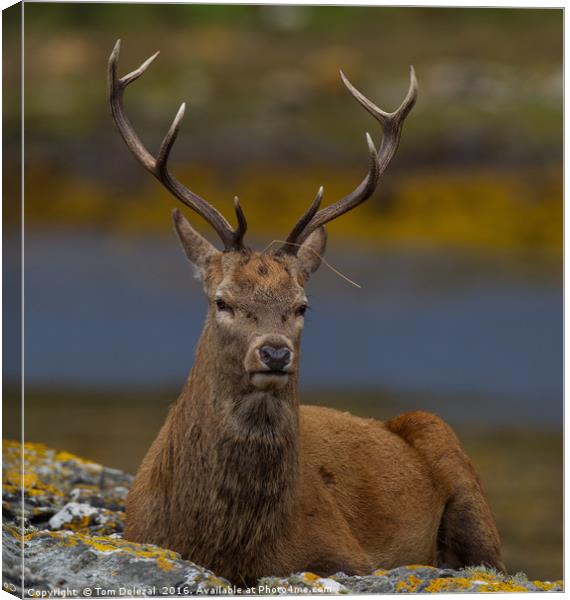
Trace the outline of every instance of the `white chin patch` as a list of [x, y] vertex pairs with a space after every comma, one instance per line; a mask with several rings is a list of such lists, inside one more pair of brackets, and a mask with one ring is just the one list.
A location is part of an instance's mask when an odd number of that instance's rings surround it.
[[262, 390], [271, 389], [278, 389], [283, 387], [287, 384], [289, 376], [285, 372], [284, 374], [266, 373], [254, 373], [251, 378], [252, 384], [257, 388]]

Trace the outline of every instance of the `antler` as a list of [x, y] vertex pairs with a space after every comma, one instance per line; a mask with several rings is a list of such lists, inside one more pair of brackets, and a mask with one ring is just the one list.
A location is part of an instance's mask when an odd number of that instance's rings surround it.
[[246, 220], [236, 196], [234, 202], [238, 225], [234, 230], [219, 211], [202, 198], [184, 186], [168, 172], [168, 159], [179, 131], [180, 123], [184, 115], [185, 103], [181, 105], [161, 145], [156, 158], [148, 151], [134, 130], [124, 111], [123, 96], [125, 88], [143, 74], [160, 53], [157, 52], [149, 58], [137, 69], [121, 78], [117, 77], [117, 70], [120, 47], [120, 40], [118, 40], [110, 56], [108, 64], [108, 92], [112, 115], [118, 130], [135, 158], [177, 198], [204, 218], [215, 230], [223, 242], [226, 251], [243, 249], [243, 238], [247, 228]]
[[323, 187], [319, 189], [317, 196], [308, 210], [297, 223], [287, 238], [285, 243], [278, 251], [290, 254], [296, 254], [300, 245], [313, 231], [354, 208], [369, 198], [374, 192], [382, 175], [396, 152], [399, 144], [404, 121], [414, 105], [417, 97], [417, 83], [414, 68], [410, 66], [410, 86], [406, 97], [398, 109], [391, 113], [383, 111], [368, 99], [351, 84], [342, 71], [340, 71], [341, 79], [349, 91], [355, 98], [381, 125], [383, 132], [383, 137], [378, 153], [368, 133], [366, 135], [371, 163], [367, 175], [354, 191], [336, 202], [318, 211], [323, 194]]

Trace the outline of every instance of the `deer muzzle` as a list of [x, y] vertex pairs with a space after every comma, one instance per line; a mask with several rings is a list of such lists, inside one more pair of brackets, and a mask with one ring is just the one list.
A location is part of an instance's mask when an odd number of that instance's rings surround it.
[[288, 381], [289, 376], [294, 370], [294, 361], [295, 355], [291, 343], [285, 336], [279, 335], [256, 336], [247, 352], [244, 366], [250, 376], [252, 384], [259, 389], [278, 388], [283, 387]]

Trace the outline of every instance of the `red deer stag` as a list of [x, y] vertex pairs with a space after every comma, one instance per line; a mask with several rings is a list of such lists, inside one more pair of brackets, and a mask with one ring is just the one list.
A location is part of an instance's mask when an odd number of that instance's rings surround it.
[[260, 253], [243, 246], [247, 223], [236, 197], [237, 226], [233, 228], [217, 209], [183, 185], [168, 171], [168, 160], [185, 110], [182, 104], [155, 158], [144, 146], [125, 114], [122, 97], [126, 87], [144, 73], [158, 53], [121, 79], [117, 75], [120, 41], [109, 58], [109, 99], [115, 124], [134, 157], [181, 202], [195, 211], [213, 227], [224, 243], [221, 252], [192, 227], [177, 209], [173, 212], [174, 227], [185, 253], [199, 274], [210, 306], [190, 374], [179, 397], [140, 466], [127, 499], [125, 538], [169, 548], [237, 583], [249, 583], [264, 575], [284, 575], [305, 569], [325, 576], [340, 571], [351, 574], [367, 574], [377, 567], [389, 568], [412, 563], [455, 567], [484, 564], [504, 571], [498, 533], [476, 472], [450, 427], [436, 416], [422, 411], [405, 414], [385, 422], [357, 417], [328, 408], [299, 405], [298, 382], [301, 334], [308, 302], [304, 287], [319, 265], [327, 244], [324, 225], [369, 199], [397, 149], [404, 121], [416, 101], [417, 83], [412, 67], [408, 94], [396, 112], [386, 113], [366, 98], [341, 74], [342, 82], [361, 105], [380, 123], [384, 135], [378, 151], [367, 134], [370, 163], [367, 175], [352, 193], [319, 211], [323, 188], [278, 250]]

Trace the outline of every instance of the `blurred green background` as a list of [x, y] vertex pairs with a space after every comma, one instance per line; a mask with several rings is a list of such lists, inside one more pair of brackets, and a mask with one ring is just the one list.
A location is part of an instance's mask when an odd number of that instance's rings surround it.
[[[303, 399], [382, 418], [415, 408], [431, 409], [454, 425], [481, 474], [504, 540], [506, 562], [511, 571], [525, 570], [532, 579], [562, 577], [562, 10], [90, 4], [25, 4], [25, 190], [26, 440], [44, 442], [134, 472], [189, 370], [206, 305], [170, 231], [169, 213], [175, 203], [133, 159], [112, 125], [106, 101], [106, 62], [116, 39], [122, 38], [120, 74], [128, 73], [159, 48], [161, 56], [126, 93], [126, 108], [137, 130], [150, 149], [156, 150], [182, 100], [187, 103], [186, 116], [172, 156], [173, 171], [186, 184], [231, 217], [232, 197], [238, 193], [250, 224], [249, 242], [260, 248], [285, 235], [323, 183], [326, 204], [351, 191], [367, 169], [366, 130], [379, 142], [379, 129], [343, 88], [337, 73], [341, 67], [355, 85], [380, 106], [392, 111], [406, 94], [409, 64], [416, 66], [420, 97], [405, 126], [401, 147], [372, 200], [330, 225], [328, 258], [334, 266], [363, 286], [357, 290], [323, 267], [309, 287], [315, 309], [307, 319], [302, 374]], [[5, 221], [17, 246], [18, 202]], [[7, 106], [18, 97], [17, 70], [5, 90]], [[17, 111], [5, 115], [6, 132], [18, 132]], [[16, 381], [18, 364], [7, 358], [4, 377]], [[17, 286], [18, 264], [7, 264], [8, 275]], [[16, 31], [5, 61], [17, 58]], [[321, 348], [329, 350], [329, 362], [322, 361]], [[207, 236], [212, 233], [189, 214]]]

